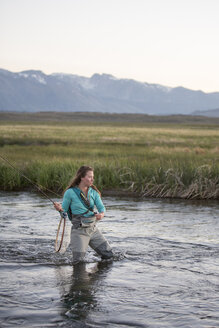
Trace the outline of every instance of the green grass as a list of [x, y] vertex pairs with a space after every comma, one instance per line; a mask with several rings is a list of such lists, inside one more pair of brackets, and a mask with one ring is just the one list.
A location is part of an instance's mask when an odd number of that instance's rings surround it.
[[[44, 187], [61, 193], [65, 188], [79, 166], [84, 164], [93, 166], [95, 170], [95, 183], [99, 188], [104, 190], [108, 189], [127, 190], [135, 192], [142, 196], [159, 197], [171, 197], [211, 199], [219, 199], [219, 132], [218, 125], [200, 124], [183, 124], [179, 125], [174, 123], [139, 123], [131, 124], [109, 122], [98, 124], [91, 122], [66, 122], [66, 124], [57, 122], [27, 122], [23, 123], [2, 121], [0, 127], [0, 155], [5, 156], [33, 181]], [[0, 190], [22, 190], [31, 186], [28, 182], [1, 160], [0, 165]]]

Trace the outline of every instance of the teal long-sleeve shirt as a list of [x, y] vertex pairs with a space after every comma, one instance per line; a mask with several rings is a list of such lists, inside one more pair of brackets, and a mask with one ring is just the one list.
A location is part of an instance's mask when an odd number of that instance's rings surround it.
[[[62, 207], [64, 211], [64, 212], [68, 212], [69, 208], [70, 207], [72, 214], [77, 215], [82, 215], [85, 217], [89, 217], [94, 216], [94, 212], [90, 211], [86, 214], [83, 215], [87, 210], [86, 206], [82, 203], [78, 196], [74, 191], [73, 188], [69, 188], [64, 194], [63, 198]], [[98, 192], [92, 188], [90, 186], [89, 188], [87, 197], [90, 203], [90, 207], [93, 208], [95, 205], [99, 213], [105, 212], [105, 208], [103, 204], [100, 196]], [[77, 187], [73, 187], [78, 189], [80, 189]]]

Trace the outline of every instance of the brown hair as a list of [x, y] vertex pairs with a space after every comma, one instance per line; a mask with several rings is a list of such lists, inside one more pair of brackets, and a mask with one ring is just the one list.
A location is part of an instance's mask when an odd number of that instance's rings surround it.
[[[81, 178], [85, 177], [88, 171], [93, 171], [94, 173], [94, 169], [92, 167], [88, 166], [81, 166], [78, 170], [75, 176], [69, 183], [69, 184], [65, 190], [65, 191], [71, 188], [79, 185], [81, 181]], [[92, 188], [98, 192], [101, 197], [101, 194], [95, 185], [91, 185], [91, 189]]]

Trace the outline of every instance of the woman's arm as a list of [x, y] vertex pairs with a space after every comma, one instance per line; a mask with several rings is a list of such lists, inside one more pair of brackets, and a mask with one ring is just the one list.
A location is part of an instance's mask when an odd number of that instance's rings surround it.
[[101, 220], [104, 216], [105, 212], [105, 208], [103, 204], [102, 200], [99, 194], [99, 193], [96, 192], [95, 203], [96, 206], [99, 213], [97, 214], [95, 214], [95, 216], [97, 220]]
[[64, 195], [63, 197], [63, 201], [62, 204], [57, 202], [54, 202], [54, 206], [56, 210], [60, 212], [60, 211], [67, 212], [69, 208], [71, 201], [70, 190], [67, 190]]

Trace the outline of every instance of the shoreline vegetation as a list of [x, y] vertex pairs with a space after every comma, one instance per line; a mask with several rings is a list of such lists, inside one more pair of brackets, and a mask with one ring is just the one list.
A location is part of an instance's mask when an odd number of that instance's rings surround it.
[[[138, 114], [70, 113], [47, 112], [35, 113], [16, 113], [0, 112], [0, 155], [6, 158], [32, 181], [61, 195], [63, 191], [79, 166], [84, 164], [93, 166], [95, 170], [95, 183], [104, 193], [134, 195], [138, 197], [175, 198], [190, 199], [219, 199], [219, 118], [215, 118], [178, 115], [166, 116], [154, 116]], [[0, 159], [0, 190], [7, 191], [27, 190], [32, 185], [22, 177], [6, 163]]]

